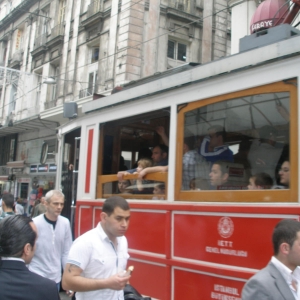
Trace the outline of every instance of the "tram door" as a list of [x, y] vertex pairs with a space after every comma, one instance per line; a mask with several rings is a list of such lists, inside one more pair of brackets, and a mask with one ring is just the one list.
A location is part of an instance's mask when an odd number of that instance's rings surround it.
[[74, 238], [74, 220], [76, 203], [77, 195], [77, 187], [78, 173], [79, 161], [80, 139], [81, 132], [80, 128], [65, 135], [64, 146], [64, 152], [62, 166], [62, 177], [61, 181], [62, 191], [65, 196], [65, 203], [62, 215], [70, 220], [72, 232]]

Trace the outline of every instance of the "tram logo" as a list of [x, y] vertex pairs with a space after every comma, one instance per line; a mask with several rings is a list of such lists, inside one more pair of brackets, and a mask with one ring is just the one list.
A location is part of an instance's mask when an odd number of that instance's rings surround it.
[[218, 231], [221, 237], [225, 238], [229, 238], [233, 233], [234, 229], [234, 225], [232, 219], [228, 217], [223, 217], [219, 220], [218, 225]]

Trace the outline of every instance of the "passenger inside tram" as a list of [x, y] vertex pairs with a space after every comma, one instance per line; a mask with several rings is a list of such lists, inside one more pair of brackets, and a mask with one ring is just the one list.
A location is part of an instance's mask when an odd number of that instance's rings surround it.
[[[267, 184], [263, 184], [264, 188], [273, 188], [269, 178], [275, 185], [284, 150], [289, 144], [289, 120], [290, 102], [289, 93], [285, 92], [256, 94], [248, 96], [217, 102], [203, 106], [199, 100], [199, 107], [184, 111], [184, 134], [183, 145], [188, 137], [195, 142], [193, 149], [197, 149], [201, 155], [199, 161], [193, 166], [194, 172], [187, 173], [184, 156], [182, 167], [182, 191], [186, 190], [185, 179], [188, 175], [190, 180], [188, 189], [194, 191], [218, 189], [248, 189], [249, 181], [252, 176], [264, 173], [268, 174], [269, 180]], [[215, 169], [220, 167], [211, 165], [218, 160], [227, 160], [227, 173], [221, 174], [218, 185], [215, 180]], [[200, 187], [200, 183], [209, 182], [209, 187]], [[206, 167], [201, 160], [201, 157], [210, 163]], [[279, 179], [278, 183], [283, 187], [283, 181], [284, 179]], [[289, 188], [289, 184], [285, 183], [285, 188]], [[252, 181], [251, 186], [256, 186]]]
[[282, 164], [280, 169], [279, 172], [280, 179], [280, 183], [283, 187], [284, 188], [289, 188], [290, 184], [290, 164], [289, 160], [285, 160]]
[[[145, 180], [139, 179], [133, 182], [136, 184], [136, 189], [134, 190], [134, 194], [135, 193], [147, 194], [152, 193], [153, 189], [151, 185], [152, 181], [148, 180]], [[152, 167], [153, 163], [152, 160], [145, 158], [138, 160], [138, 166], [133, 174], [138, 174], [144, 169], [148, 167]]]
[[119, 194], [126, 193], [131, 193], [131, 192], [128, 188], [131, 184], [130, 180], [120, 180], [122, 181], [118, 181], [118, 192]]
[[160, 182], [156, 183], [155, 183], [153, 191], [154, 196], [155, 195], [152, 199], [153, 200], [164, 200], [164, 198], [165, 197], [161, 196], [165, 194], [165, 184]]
[[226, 139], [226, 132], [224, 127], [220, 125], [215, 125], [208, 128], [208, 135], [204, 137], [204, 138], [200, 146], [199, 152], [203, 158], [204, 157], [208, 162], [214, 163], [215, 161], [224, 160], [228, 161], [233, 162], [233, 154], [232, 150], [230, 150], [229, 146], [225, 143]]
[[210, 174], [209, 175], [210, 179], [210, 183], [212, 187], [212, 189], [218, 189], [222, 190], [223, 189], [227, 189], [226, 187], [230, 185], [229, 181], [228, 183], [229, 177], [229, 164], [227, 164], [231, 162], [225, 161], [217, 161], [213, 163]]
[[271, 189], [273, 185], [273, 180], [269, 174], [263, 172], [254, 175], [249, 178], [249, 182], [248, 189], [251, 190], [252, 190]]

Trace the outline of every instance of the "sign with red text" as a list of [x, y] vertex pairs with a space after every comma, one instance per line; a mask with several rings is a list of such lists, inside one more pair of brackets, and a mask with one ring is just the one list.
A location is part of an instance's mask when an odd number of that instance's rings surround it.
[[268, 263], [273, 253], [271, 238], [274, 227], [281, 219], [280, 217], [276, 218], [255, 217], [229, 216], [216, 216], [185, 214], [174, 214], [174, 256], [177, 257], [236, 266], [245, 267], [255, 269], [261, 269]]

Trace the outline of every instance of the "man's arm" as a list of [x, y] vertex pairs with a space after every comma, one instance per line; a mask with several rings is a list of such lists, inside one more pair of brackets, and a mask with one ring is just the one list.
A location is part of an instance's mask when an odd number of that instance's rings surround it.
[[68, 221], [66, 225], [65, 223], [66, 228], [64, 240], [63, 251], [62, 255], [62, 259], [61, 264], [62, 262], [62, 268], [64, 269], [67, 262], [68, 255], [71, 247], [72, 245], [72, 236], [70, 224]]
[[166, 146], [169, 146], [169, 139], [165, 132], [165, 130], [163, 126], [158, 126], [156, 129], [156, 131], [160, 136], [163, 142]]
[[80, 276], [83, 271], [81, 268], [76, 265], [68, 263], [64, 271], [62, 281], [62, 285], [63, 289], [68, 290], [79, 292], [90, 291], [102, 289], [122, 290], [131, 277], [130, 275], [122, 277], [116, 274], [108, 278], [102, 279], [95, 278], [95, 279], [91, 278], [87, 278]]
[[151, 173], [160, 172], [167, 172], [168, 170], [168, 166], [156, 166], [154, 167], [149, 167], [142, 170], [141, 171], [138, 176], [139, 179], [141, 179], [146, 175]]

